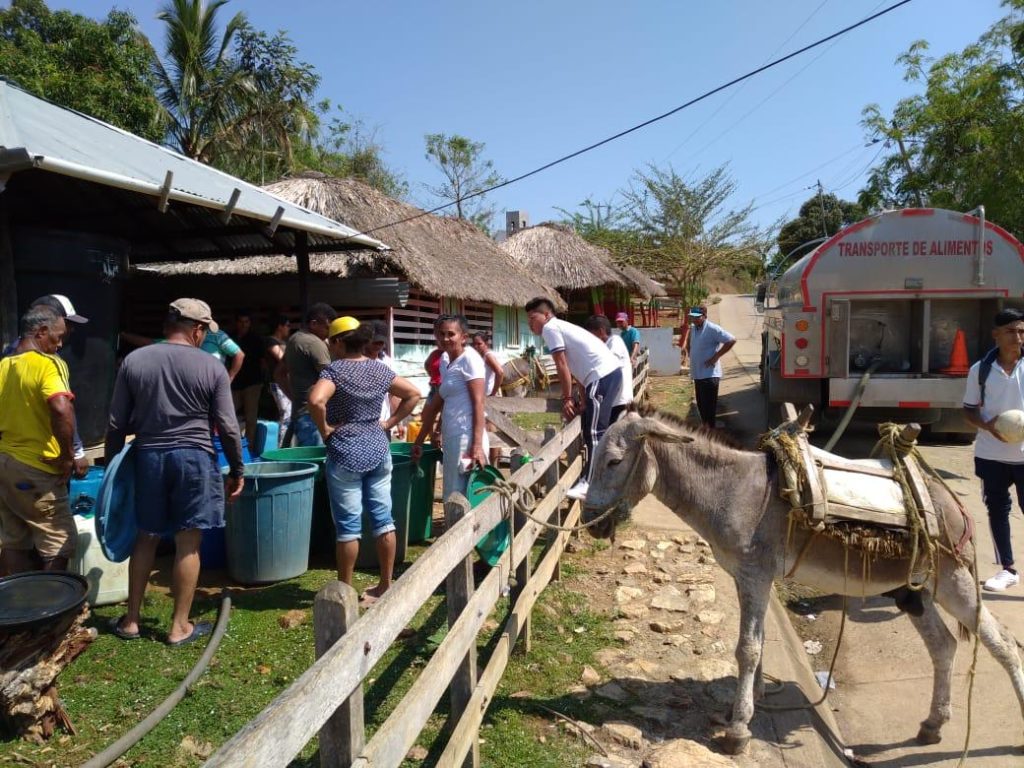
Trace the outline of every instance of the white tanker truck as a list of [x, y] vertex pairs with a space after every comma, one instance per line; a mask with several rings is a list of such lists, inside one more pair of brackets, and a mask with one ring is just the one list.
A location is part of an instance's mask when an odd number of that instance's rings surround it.
[[811, 250], [766, 287], [760, 383], [768, 403], [813, 404], [821, 412], [835, 415], [855, 404], [874, 420], [887, 418], [928, 424], [934, 432], [974, 432], [962, 417], [962, 400], [967, 368], [993, 345], [990, 332], [993, 315], [1004, 306], [1024, 307], [1024, 246], [1006, 231], [985, 219], [983, 207], [969, 214], [926, 208], [885, 212], [851, 225]]

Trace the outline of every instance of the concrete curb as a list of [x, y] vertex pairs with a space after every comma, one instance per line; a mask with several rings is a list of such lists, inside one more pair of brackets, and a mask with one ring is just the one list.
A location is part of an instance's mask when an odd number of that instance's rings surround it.
[[[849, 767], [849, 763], [844, 754], [844, 743], [838, 723], [827, 700], [817, 708], [776, 712], [765, 712], [771, 719], [784, 762], [790, 768]], [[763, 664], [765, 672], [788, 684], [780, 693], [766, 696], [765, 703], [775, 706], [801, 705], [821, 698], [821, 688], [815, 677], [802, 643], [791, 623], [785, 609], [773, 591], [766, 614]], [[766, 685], [769, 691], [773, 688], [769, 681]]]

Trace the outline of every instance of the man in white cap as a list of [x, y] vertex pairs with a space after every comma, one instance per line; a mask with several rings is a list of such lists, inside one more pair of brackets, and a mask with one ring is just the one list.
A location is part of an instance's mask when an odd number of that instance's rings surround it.
[[[88, 318], [78, 314], [68, 297], [60, 294], [49, 294], [36, 299], [29, 304], [30, 309], [42, 306], [49, 307], [65, 319], [65, 330], [61, 345], [66, 344], [74, 325], [83, 325], [88, 323]], [[89, 465], [86, 456], [83, 442], [78, 432], [77, 419], [73, 438], [73, 457], [74, 461], [72, 473], [75, 478], [83, 478], [87, 474]], [[23, 336], [4, 349], [0, 359], [8, 356], [25, 352], [32, 348], [27, 339]]]
[[690, 357], [690, 370], [694, 385], [698, 411], [703, 425], [710, 429], [715, 429], [719, 385], [722, 374], [722, 369], [719, 361], [737, 343], [734, 336], [706, 318], [706, 307], [692, 307], [688, 313], [692, 326], [689, 337]]
[[0, 576], [32, 570], [65, 570], [75, 550], [77, 539], [68, 499], [68, 480], [73, 468], [72, 437], [74, 430], [73, 400], [66, 363], [57, 356], [65, 335], [65, 320], [58, 311], [48, 306], [33, 306], [21, 317], [21, 350], [0, 361], [0, 529]]
[[[105, 452], [108, 463], [122, 450], [127, 435], [134, 434], [136, 540], [129, 564], [129, 594], [126, 614], [112, 622], [112, 632], [126, 641], [139, 637], [140, 613], [161, 534], [174, 533], [176, 551], [172, 580], [174, 607], [166, 642], [173, 647], [187, 644], [211, 631], [210, 622], [190, 622], [189, 615], [200, 569], [199, 547], [204, 529], [224, 527], [224, 502], [232, 503], [243, 490], [243, 466], [240, 431], [235, 414], [228, 375], [222, 363], [200, 349], [208, 330], [218, 330], [208, 305], [199, 299], [184, 298], [171, 302], [164, 326], [165, 342], [143, 347], [128, 354], [118, 372], [111, 405]], [[212, 442], [211, 425], [216, 426], [229, 468], [226, 478], [221, 476]]]

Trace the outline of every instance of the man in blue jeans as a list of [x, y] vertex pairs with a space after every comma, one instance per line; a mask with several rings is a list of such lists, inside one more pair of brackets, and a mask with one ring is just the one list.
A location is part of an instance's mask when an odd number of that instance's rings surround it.
[[[323, 446], [323, 440], [308, 411], [307, 404], [308, 393], [320, 377], [320, 373], [330, 364], [331, 358], [326, 341], [328, 337], [330, 324], [338, 316], [333, 308], [324, 302], [311, 305], [305, 316], [303, 327], [289, 338], [281, 364], [286, 372], [287, 394], [292, 403], [292, 420], [291, 427], [297, 446]], [[284, 445], [289, 446], [291, 435], [287, 435]]]
[[[134, 434], [136, 539], [129, 563], [129, 594], [126, 614], [110, 623], [112, 632], [123, 640], [139, 639], [142, 604], [161, 534], [174, 533], [175, 557], [172, 575], [173, 613], [166, 643], [181, 647], [212, 631], [210, 622], [190, 622], [189, 615], [200, 570], [199, 549], [204, 529], [223, 527], [225, 495], [229, 504], [239, 496], [244, 484], [240, 433], [233, 406], [228, 375], [222, 363], [200, 349], [208, 329], [217, 327], [205, 302], [186, 298], [171, 303], [164, 327], [165, 342], [143, 347], [126, 356], [116, 377], [104, 454], [108, 463], [123, 449], [127, 435]], [[229, 467], [227, 478], [221, 478], [212, 441], [211, 424], [217, 428]]]
[[[963, 403], [966, 420], [979, 429], [975, 443], [975, 472], [982, 482], [983, 497], [988, 511], [990, 526], [1001, 569], [983, 583], [984, 589], [991, 591], [1002, 591], [1019, 584], [1019, 576], [1015, 568], [1011, 543], [1009, 519], [1012, 503], [1009, 491], [1011, 486], [1015, 487], [1019, 504], [1024, 508], [1024, 443], [1010, 443], [993, 426], [998, 416], [1008, 410], [1024, 410], [1024, 365], [1022, 361], [1022, 345], [1024, 341], [1024, 313], [1015, 309], [1004, 309], [995, 316], [992, 334], [998, 353], [994, 361], [976, 363], [969, 369]], [[988, 369], [982, 387], [981, 374], [983, 366]]]
[[734, 336], [706, 318], [706, 308], [693, 306], [688, 313], [692, 326], [689, 337], [690, 359], [690, 372], [693, 380], [698, 411], [703, 425], [710, 429], [715, 429], [719, 383], [722, 375], [720, 360], [737, 342]]

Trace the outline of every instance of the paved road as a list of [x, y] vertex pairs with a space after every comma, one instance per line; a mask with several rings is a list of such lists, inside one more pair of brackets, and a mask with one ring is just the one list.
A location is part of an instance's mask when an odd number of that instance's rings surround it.
[[[961, 643], [954, 683], [953, 720], [945, 727], [943, 743], [922, 748], [913, 741], [919, 722], [926, 717], [931, 690], [931, 664], [921, 640], [908, 621], [885, 597], [851, 600], [848, 620], [837, 665], [837, 690], [830, 699], [847, 746], [874, 766], [934, 766], [953, 768], [959, 759], [966, 730], [967, 678], [973, 642]], [[1003, 768], [1024, 765], [1024, 722], [1007, 675], [982, 647], [974, 690], [971, 747], [968, 765], [974, 768]], [[761, 319], [750, 296], [728, 296], [711, 308], [710, 316], [738, 337], [723, 380], [719, 416], [730, 429], [751, 437], [764, 425], [764, 410], [757, 390]], [[973, 476], [973, 447], [969, 445], [925, 445], [920, 448], [928, 461], [945, 475], [974, 517], [978, 543], [978, 565], [982, 579], [994, 573], [993, 549], [978, 481]], [[1024, 639], [1024, 586], [999, 594], [985, 593], [985, 605], [1020, 639]], [[874, 442], [873, 424], [850, 428], [834, 452], [853, 458], [866, 456]], [[1020, 556], [1024, 560], [1024, 525], [1019, 509], [1014, 509], [1010, 527]], [[835, 608], [817, 619], [837, 630], [839, 600]], [[831, 433], [827, 429], [814, 435], [814, 443], [822, 445]], [[828, 658], [815, 661], [827, 667]]]

